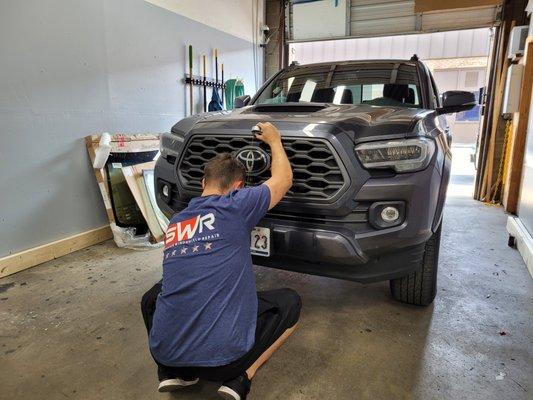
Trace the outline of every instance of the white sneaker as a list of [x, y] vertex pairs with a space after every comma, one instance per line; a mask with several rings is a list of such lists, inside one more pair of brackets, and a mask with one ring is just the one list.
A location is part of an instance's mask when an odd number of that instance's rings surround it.
[[218, 390], [218, 394], [222, 399], [229, 400], [241, 400], [241, 397], [237, 392], [230, 388], [225, 386], [221, 386]]
[[190, 381], [179, 379], [181, 378], [175, 378], [173, 379], [167, 379], [160, 382], [158, 387], [158, 391], [161, 392], [169, 392], [177, 390], [181, 388], [193, 385], [197, 383], [198, 383], [199, 379], [190, 380]]
[[232, 380], [224, 382], [218, 390], [218, 396], [226, 400], [245, 400], [250, 390], [251, 382], [245, 374], [244, 374]]

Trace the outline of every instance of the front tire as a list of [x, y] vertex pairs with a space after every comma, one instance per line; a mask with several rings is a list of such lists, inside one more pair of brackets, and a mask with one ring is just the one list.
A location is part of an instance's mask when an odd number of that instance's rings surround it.
[[390, 287], [393, 298], [401, 302], [415, 305], [426, 306], [432, 303], [435, 297], [437, 289], [437, 276], [441, 231], [441, 224], [438, 229], [425, 244], [425, 249], [422, 263], [418, 269], [403, 277], [390, 280]]

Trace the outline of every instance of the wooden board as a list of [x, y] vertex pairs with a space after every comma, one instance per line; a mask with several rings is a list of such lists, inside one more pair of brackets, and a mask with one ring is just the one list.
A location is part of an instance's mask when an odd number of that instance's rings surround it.
[[[506, 79], [509, 62], [508, 57], [498, 59], [496, 66], [496, 74], [497, 78], [494, 87], [494, 93], [492, 106], [493, 108], [491, 125], [487, 146], [486, 161], [483, 172], [483, 177], [480, 195], [480, 201], [490, 202], [492, 198], [492, 191], [497, 175], [500, 157], [501, 157], [501, 140], [498, 138], [504, 136], [505, 122], [502, 117], [501, 112], [505, 88]], [[500, 44], [501, 54], [507, 54], [508, 44], [506, 41], [508, 36], [502, 34], [500, 37]], [[513, 29], [514, 25], [514, 20], [510, 25], [509, 31]]]
[[[111, 137], [111, 152], [132, 152], [151, 151], [159, 149], [159, 134], [133, 134], [129, 135], [119, 134], [113, 134]], [[97, 148], [100, 140], [100, 135], [91, 135], [86, 137], [86, 143], [95, 149]]]
[[520, 96], [519, 112], [515, 114], [513, 122], [515, 129], [513, 133], [513, 141], [511, 145], [511, 151], [509, 168], [509, 172], [506, 184], [506, 191], [504, 197], [504, 202], [505, 210], [516, 215], [520, 188], [526, 142], [529, 113], [529, 107], [531, 100], [533, 85], [533, 36], [529, 36], [526, 43], [524, 58], [524, 72]]
[[[107, 183], [107, 178], [106, 173], [104, 168], [100, 169], [93, 169], [98, 186], [105, 206], [108, 219], [110, 223], [114, 223], [115, 221], [111, 200], [110, 193]], [[98, 148], [99, 136], [95, 144], [93, 143], [91, 135], [85, 138], [88, 151], [92, 167], [92, 165], [96, 156], [96, 149]]]
[[0, 278], [10, 275], [23, 270], [54, 259], [70, 253], [112, 238], [113, 236], [110, 227], [107, 225], [102, 227], [87, 231], [46, 244], [1, 258], [0, 259]]
[[415, 0], [415, 13], [419, 13], [437, 11], [455, 9], [474, 8], [479, 7], [494, 6], [502, 4], [502, 0], [445, 0], [447, 1], [439, 0]]

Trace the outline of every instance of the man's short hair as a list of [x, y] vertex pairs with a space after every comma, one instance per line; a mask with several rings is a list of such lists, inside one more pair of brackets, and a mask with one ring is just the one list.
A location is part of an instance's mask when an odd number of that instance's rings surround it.
[[204, 169], [204, 175], [205, 185], [214, 185], [223, 190], [229, 189], [234, 182], [239, 181], [244, 182], [246, 177], [246, 170], [244, 166], [236, 157], [229, 153], [221, 153], [216, 156], [206, 163]]

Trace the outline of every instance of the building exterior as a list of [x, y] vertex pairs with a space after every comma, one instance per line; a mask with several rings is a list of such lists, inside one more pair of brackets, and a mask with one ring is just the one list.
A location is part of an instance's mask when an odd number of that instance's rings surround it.
[[[491, 28], [481, 28], [468, 30], [428, 33], [424, 34], [321, 41], [291, 43], [289, 49], [289, 62], [296, 61], [302, 64], [319, 62], [358, 59], [408, 59], [414, 54], [424, 61], [433, 72], [440, 91], [453, 90], [468, 90], [478, 94], [480, 89], [485, 86], [487, 65], [491, 44], [492, 32]], [[480, 106], [468, 112], [455, 114], [447, 117], [454, 134], [453, 143], [475, 145], [480, 125]]]

